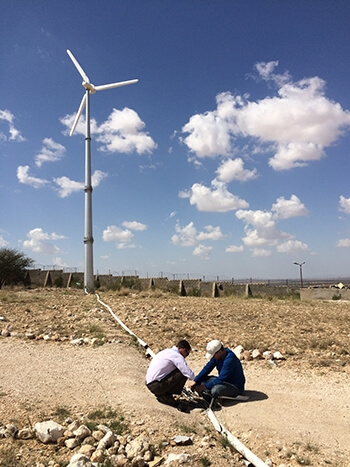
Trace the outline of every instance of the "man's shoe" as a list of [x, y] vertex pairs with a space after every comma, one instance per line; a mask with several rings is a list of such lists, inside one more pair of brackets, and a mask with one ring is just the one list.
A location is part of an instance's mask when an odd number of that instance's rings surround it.
[[181, 412], [189, 414], [191, 412], [191, 408], [180, 402], [179, 404], [178, 402], [177, 409]]
[[158, 396], [157, 397], [158, 402], [160, 402], [160, 403], [174, 407], [178, 408], [178, 404], [173, 397], [173, 396], [165, 394], [164, 395]]

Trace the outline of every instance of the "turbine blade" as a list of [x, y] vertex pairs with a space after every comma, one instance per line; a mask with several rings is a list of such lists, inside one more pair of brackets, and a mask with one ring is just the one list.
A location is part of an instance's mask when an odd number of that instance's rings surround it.
[[74, 132], [79, 120], [82, 113], [86, 104], [86, 94], [84, 94], [74, 121], [72, 128], [70, 132], [70, 136], [72, 136]]
[[110, 89], [124, 86], [132, 84], [136, 84], [138, 81], [138, 79], [133, 79], [135, 80], [130, 80], [121, 82], [113, 83], [104, 85], [94, 86], [95, 90], [97, 91]]
[[67, 52], [69, 56], [73, 62], [81, 76], [85, 82], [90, 83], [90, 81], [88, 77], [81, 66], [80, 65], [70, 50], [67, 50]]

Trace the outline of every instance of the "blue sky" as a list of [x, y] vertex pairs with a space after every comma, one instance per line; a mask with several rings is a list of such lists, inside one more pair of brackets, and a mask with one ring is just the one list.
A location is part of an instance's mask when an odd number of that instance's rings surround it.
[[299, 270], [293, 262], [305, 262], [303, 273], [306, 278], [349, 276], [350, 242], [350, 90], [350, 5], [349, 1], [195, 0], [34, 1], [16, 2], [3, 0], [1, 10], [0, 67], [0, 246], [18, 249], [34, 259], [37, 266], [84, 269], [84, 113], [72, 138], [68, 134], [83, 95], [82, 79], [65, 50], [70, 49], [95, 86], [137, 78], [138, 84], [102, 91], [91, 96], [94, 264], [95, 273], [136, 273], [143, 277], [162, 275], [213, 278], [299, 278]]

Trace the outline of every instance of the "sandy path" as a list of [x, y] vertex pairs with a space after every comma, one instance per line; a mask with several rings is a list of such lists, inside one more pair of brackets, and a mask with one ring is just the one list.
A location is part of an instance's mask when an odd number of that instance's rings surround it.
[[[68, 407], [77, 411], [85, 411], [89, 408], [104, 405], [115, 406], [119, 404], [138, 419], [143, 419], [154, 424], [154, 420], [160, 420], [171, 427], [173, 420], [189, 416], [159, 404], [144, 386], [144, 377], [148, 362], [138, 351], [123, 344], [109, 344], [96, 348], [42, 342], [33, 342], [7, 338], [0, 340], [0, 392], [1, 396], [0, 419], [23, 416], [25, 406], [38, 415], [42, 409], [47, 413], [47, 408]], [[281, 367], [272, 368], [265, 362], [246, 365], [247, 390], [251, 397], [249, 402], [236, 404], [217, 412], [217, 416], [233, 434], [249, 441], [249, 430], [260, 434], [273, 443], [297, 442], [301, 441], [320, 445], [325, 452], [338, 450], [345, 453], [350, 447], [350, 391], [349, 376], [345, 374], [339, 375], [317, 376], [301, 375]], [[189, 361], [195, 370], [199, 369], [199, 361]]]

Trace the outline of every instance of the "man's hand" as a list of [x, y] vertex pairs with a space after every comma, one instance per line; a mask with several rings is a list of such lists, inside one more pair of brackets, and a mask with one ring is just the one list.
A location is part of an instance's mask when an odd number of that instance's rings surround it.
[[206, 388], [204, 384], [200, 384], [202, 385], [196, 385], [196, 387], [194, 388], [196, 392], [197, 392], [200, 396], [202, 393]]
[[197, 383], [194, 381], [190, 381], [189, 384], [190, 389], [193, 391], [196, 389]]

